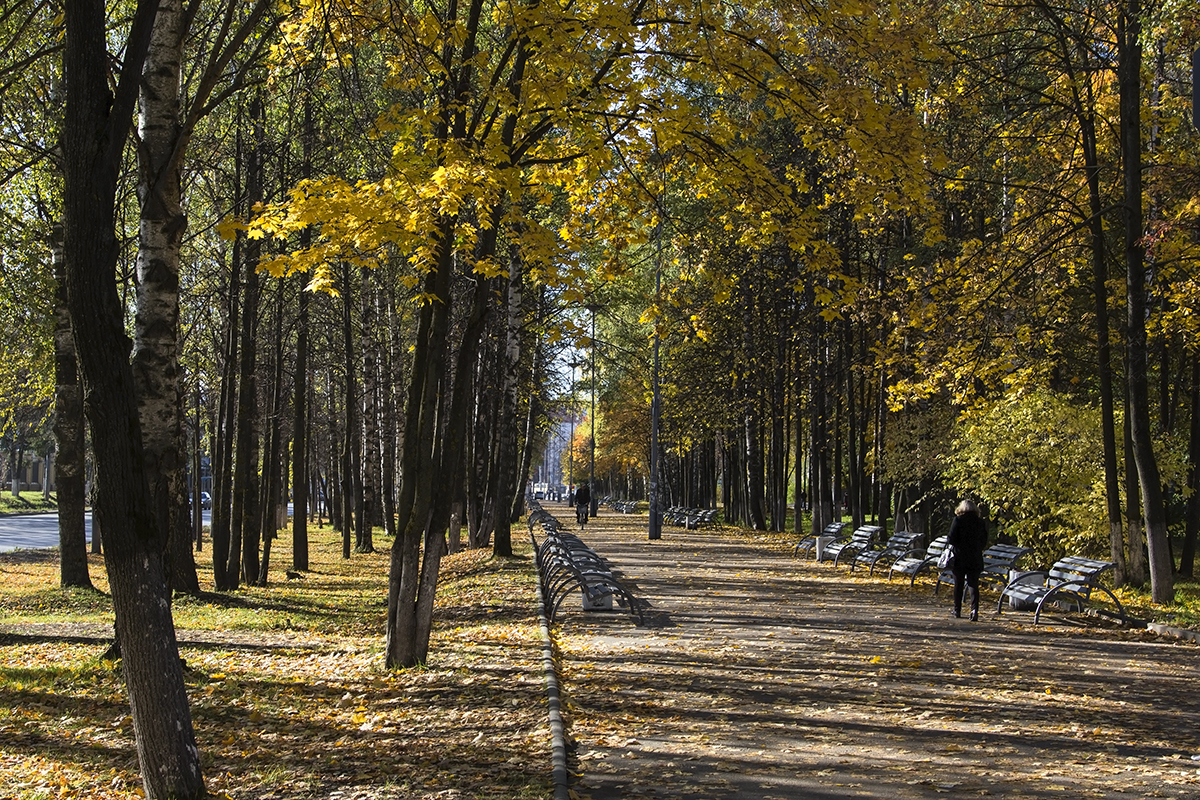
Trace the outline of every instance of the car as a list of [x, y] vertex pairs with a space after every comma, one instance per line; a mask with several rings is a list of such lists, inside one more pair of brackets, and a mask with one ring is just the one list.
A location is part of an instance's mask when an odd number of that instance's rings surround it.
[[211, 496], [208, 492], [202, 491], [199, 496], [200, 498], [200, 504], [201, 508], [206, 510], [211, 508], [212, 503]]

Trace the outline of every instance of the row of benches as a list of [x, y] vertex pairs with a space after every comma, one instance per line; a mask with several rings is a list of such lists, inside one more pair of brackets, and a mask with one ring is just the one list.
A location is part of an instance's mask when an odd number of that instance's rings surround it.
[[[673, 506], [663, 511], [663, 521], [668, 524], [685, 528], [690, 530], [713, 527], [720, 527], [717, 509], [705, 509], [680, 506]], [[634, 500], [611, 500], [606, 503], [616, 512], [629, 514], [636, 513], [640, 510], [642, 501]]]
[[710, 509], [689, 508], [678, 506], [667, 509], [663, 516], [664, 522], [691, 530], [705, 528], [720, 527], [720, 523], [717, 517], [718, 509]]
[[[562, 602], [577, 589], [581, 592], [583, 611], [612, 610], [613, 600], [643, 621], [642, 604], [637, 603], [627, 588], [617, 579], [606, 561], [574, 534], [564, 529], [559, 521], [531, 497], [527, 497], [530, 532], [548, 620], [553, 625]], [[535, 527], [541, 526], [544, 535], [540, 543], [534, 532]]]
[[[1081, 612], [1095, 591], [1104, 594], [1116, 608], [1118, 617], [1123, 623], [1127, 618], [1119, 599], [1098, 581], [1103, 574], [1113, 569], [1113, 563], [1076, 556], [1069, 556], [1059, 560], [1048, 570], [1020, 570], [1017, 565], [1033, 549], [1009, 544], [994, 544], [985, 550], [981, 585], [993, 585], [999, 592], [997, 614], [1007, 599], [1013, 609], [1035, 609], [1034, 624], [1038, 623], [1043, 609], [1053, 602]], [[935, 578], [934, 593], [938, 592], [943, 582], [953, 583], [953, 572], [937, 568], [937, 563], [948, 544], [946, 536], [936, 538], [926, 546], [922, 546], [925, 534], [901, 531], [881, 542], [882, 528], [868, 524], [846, 534], [847, 523], [830, 523], [820, 534], [803, 538], [794, 546], [793, 557], [805, 552], [820, 561], [832, 561], [835, 566], [846, 564], [852, 572], [858, 566], [869, 567], [870, 575], [886, 567], [888, 578], [898, 575], [907, 576], [912, 586], [922, 574]]]

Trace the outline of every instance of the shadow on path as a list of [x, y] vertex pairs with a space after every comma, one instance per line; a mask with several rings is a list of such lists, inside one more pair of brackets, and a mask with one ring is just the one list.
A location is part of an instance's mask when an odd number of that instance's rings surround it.
[[788, 552], [746, 535], [665, 529], [662, 541], [647, 540], [645, 515], [603, 514], [588, 525], [585, 541], [610, 562], [637, 597], [648, 603], [643, 626], [623, 614], [587, 614], [568, 598], [559, 617], [559, 638], [574, 752], [575, 791], [594, 800], [660, 797], [719, 798], [927, 798], [946, 795], [1018, 798], [1200, 798], [1200, 699], [1195, 690], [1200, 647], [1060, 616], [1033, 629], [1031, 613], [995, 614], [985, 595], [980, 623], [950, 618], [948, 593], [934, 599], [930, 584], [909, 585], [791, 558]]

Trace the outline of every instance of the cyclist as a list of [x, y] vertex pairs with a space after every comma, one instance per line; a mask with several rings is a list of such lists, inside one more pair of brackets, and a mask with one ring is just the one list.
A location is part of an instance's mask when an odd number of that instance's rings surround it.
[[590, 488], [588, 483], [585, 482], [580, 485], [575, 494], [574, 500], [576, 509], [577, 520], [581, 528], [587, 523], [589, 514], [590, 502]]

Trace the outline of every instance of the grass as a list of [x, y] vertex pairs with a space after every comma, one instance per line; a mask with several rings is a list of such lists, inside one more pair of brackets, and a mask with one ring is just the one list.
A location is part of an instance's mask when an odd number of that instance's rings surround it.
[[28, 513], [52, 511], [57, 510], [56, 494], [51, 492], [48, 500], [44, 498], [41, 491], [22, 491], [15, 497], [8, 488], [0, 491], [0, 514], [7, 513]]
[[[396, 673], [383, 669], [383, 631], [386, 597], [387, 552], [340, 558], [340, 536], [326, 528], [311, 534], [310, 571], [300, 580], [284, 580], [282, 569], [291, 562], [289, 536], [275, 541], [272, 585], [217, 594], [204, 584], [211, 569], [201, 569], [203, 596], [175, 599], [174, 612], [195, 728], [208, 790], [215, 798], [325, 798], [336, 792], [359, 798], [488, 798], [520, 800], [550, 795], [549, 744], [531, 561], [527, 551], [499, 560], [485, 551], [470, 551], [445, 558], [428, 665]], [[41, 797], [122, 800], [141, 796], [136, 750], [119, 665], [100, 661], [112, 615], [102, 563], [93, 556], [90, 573], [98, 591], [58, 589], [58, 559], [41, 552], [0, 554], [0, 756], [0, 797], [30, 800]]]

